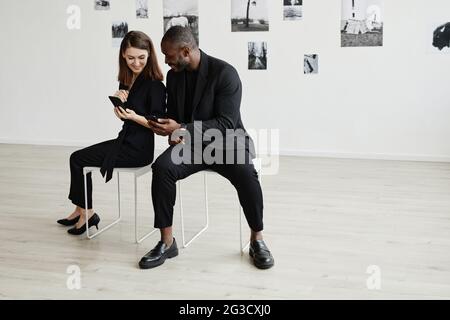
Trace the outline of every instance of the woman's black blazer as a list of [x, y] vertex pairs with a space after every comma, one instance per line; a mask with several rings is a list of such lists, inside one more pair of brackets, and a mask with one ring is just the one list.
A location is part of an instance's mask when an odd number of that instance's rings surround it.
[[[103, 177], [106, 173], [106, 182], [111, 179], [114, 166], [118, 154], [124, 152], [135, 161], [144, 165], [148, 165], [153, 161], [154, 155], [154, 134], [150, 129], [130, 120], [124, 120], [123, 126], [110, 150], [104, 160], [101, 170]], [[137, 114], [147, 118], [151, 113], [162, 117], [166, 112], [166, 89], [164, 85], [161, 81], [150, 79], [145, 79], [142, 72], [136, 79], [129, 93], [128, 98], [125, 104], [126, 108], [133, 109]], [[129, 90], [127, 86], [120, 84], [119, 89]]]

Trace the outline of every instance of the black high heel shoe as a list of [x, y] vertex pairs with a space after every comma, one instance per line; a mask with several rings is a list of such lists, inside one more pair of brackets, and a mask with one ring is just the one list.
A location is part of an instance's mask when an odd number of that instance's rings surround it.
[[57, 224], [58, 223], [65, 226], [69, 226], [74, 225], [78, 222], [79, 218], [79, 217], [79, 216], [72, 219], [63, 219], [57, 220]]
[[[83, 234], [86, 230], [86, 225], [85, 223], [82, 227], [78, 228], [76, 228], [76, 226], [68, 230], [68, 233], [74, 235], [79, 235]], [[98, 225], [100, 221], [100, 219], [99, 217], [95, 212], [91, 218], [89, 218], [88, 223], [89, 227], [95, 226], [97, 229], [98, 231]]]

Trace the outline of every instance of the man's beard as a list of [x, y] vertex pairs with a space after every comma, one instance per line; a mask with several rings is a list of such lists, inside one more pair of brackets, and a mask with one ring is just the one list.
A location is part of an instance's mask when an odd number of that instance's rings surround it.
[[187, 70], [187, 71], [191, 70], [189, 68], [189, 63], [185, 61], [181, 58], [177, 61], [177, 62], [175, 66], [176, 66], [177, 71], [182, 71]]

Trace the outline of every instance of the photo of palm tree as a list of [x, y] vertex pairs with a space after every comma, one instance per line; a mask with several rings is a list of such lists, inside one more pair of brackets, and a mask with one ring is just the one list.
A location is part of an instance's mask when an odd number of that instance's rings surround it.
[[231, 20], [232, 32], [249, 31], [269, 31], [268, 9], [268, 5], [267, 0], [232, 0], [231, 5]]

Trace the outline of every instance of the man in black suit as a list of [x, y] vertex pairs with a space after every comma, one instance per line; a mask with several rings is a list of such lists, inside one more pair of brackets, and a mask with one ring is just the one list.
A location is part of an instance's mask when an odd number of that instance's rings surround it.
[[[206, 54], [200, 50], [189, 28], [176, 26], [169, 29], [162, 38], [161, 47], [166, 62], [171, 68], [167, 75], [167, 119], [149, 120], [149, 125], [156, 134], [169, 137], [170, 147], [161, 154], [153, 165], [152, 197], [155, 216], [155, 227], [161, 230], [161, 239], [156, 246], [142, 258], [139, 264], [142, 269], [152, 268], [164, 263], [165, 259], [174, 257], [179, 254], [172, 232], [173, 209], [176, 197], [176, 181], [185, 178], [194, 173], [208, 169], [215, 171], [229, 180], [237, 190], [239, 200], [251, 230], [250, 247], [249, 252], [256, 267], [266, 269], [274, 266], [274, 260], [269, 250], [262, 239], [263, 221], [263, 196], [256, 171], [251, 160], [254, 156], [253, 142], [246, 132], [242, 123], [240, 113], [240, 106], [242, 90], [240, 79], [235, 69], [227, 63]], [[180, 162], [177, 158], [181, 153], [184, 159]], [[200, 136], [200, 144], [196, 138]]]

